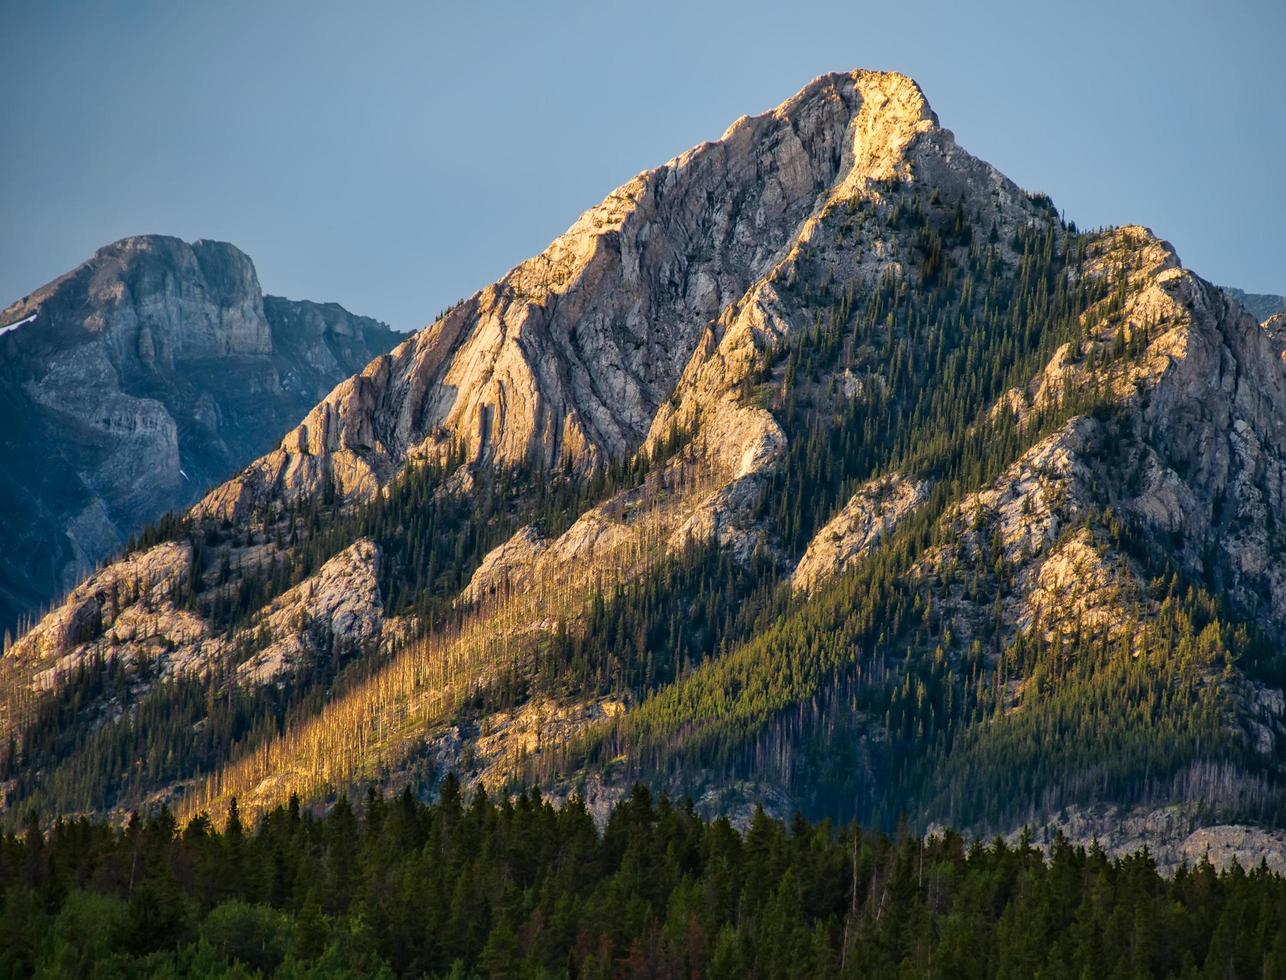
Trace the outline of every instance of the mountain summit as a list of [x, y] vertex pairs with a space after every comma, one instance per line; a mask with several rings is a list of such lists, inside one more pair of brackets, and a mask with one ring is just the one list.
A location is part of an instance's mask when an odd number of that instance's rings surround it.
[[736, 121], [720, 140], [697, 147], [618, 188], [542, 252], [467, 300], [328, 397], [278, 449], [208, 500], [210, 509], [231, 513], [273, 495], [315, 491], [327, 479], [346, 497], [366, 494], [398, 473], [410, 459], [441, 458], [452, 443], [463, 444], [470, 462], [571, 466], [582, 473], [640, 448], [699, 345], [720, 319], [812, 236], [821, 211], [872, 182], [896, 178], [912, 142], [944, 172], [954, 164], [974, 169], [976, 179], [991, 180], [1007, 206], [1022, 208], [1019, 189], [954, 147], [912, 80], [893, 73], [856, 72], [823, 76], [772, 112]]
[[548, 247], [334, 389], [272, 450], [76, 589], [0, 660], [0, 720], [13, 742], [5, 770], [11, 804], [114, 812], [164, 798], [188, 815], [238, 800], [249, 813], [293, 793], [320, 800], [369, 782], [431, 791], [448, 770], [495, 789], [531, 782], [603, 805], [639, 778], [694, 797], [703, 810], [742, 815], [752, 803], [880, 824], [948, 822], [991, 833], [1033, 822], [1152, 847], [1167, 862], [1235, 840], [1266, 854], [1283, 820], [1284, 546], [1277, 520], [1286, 490], [1286, 386], [1281, 335], [1183, 266], [1172, 248], [1143, 227], [1084, 232], [955, 143], [910, 78], [861, 70], [820, 77], [782, 105], [627, 182]]
[[148, 522], [169, 510], [187, 507], [205, 491], [272, 446], [329, 388], [393, 344], [395, 335], [379, 322], [350, 314], [339, 306], [263, 297], [252, 260], [230, 244], [210, 241], [185, 242], [161, 236], [127, 238], [98, 250], [90, 260], [0, 312], [0, 324], [22, 324], [0, 335], [0, 372], [3, 376], [3, 433], [0, 437], [0, 508], [7, 553], [0, 562], [0, 630], [70, 587]]

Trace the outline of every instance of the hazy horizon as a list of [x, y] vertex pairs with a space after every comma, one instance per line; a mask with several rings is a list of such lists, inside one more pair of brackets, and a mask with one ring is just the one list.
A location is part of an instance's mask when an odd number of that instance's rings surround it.
[[1124, 9], [1096, 0], [1074, 15], [996, 1], [982, 11], [943, 4], [657, 4], [624, 12], [588, 4], [470, 8], [390, 4], [360, 11], [333, 4], [195, 7], [140, 3], [115, 12], [93, 4], [6, 4], [0, 12], [3, 131], [17, 135], [0, 164], [0, 206], [8, 233], [0, 246], [0, 307], [30, 292], [123, 236], [151, 233], [231, 241], [255, 260], [265, 292], [342, 304], [404, 330], [416, 328], [543, 247], [615, 186], [703, 140], [717, 138], [732, 120], [779, 104], [818, 74], [857, 67], [896, 69], [917, 78], [942, 122], [965, 147], [1029, 189], [1044, 191], [1078, 225], [1143, 223], [1174, 244], [1186, 265], [1213, 281], [1258, 293], [1286, 293], [1286, 189], [1283, 185], [1286, 10], [1266, 0], [1224, 5], [1136, 2]]

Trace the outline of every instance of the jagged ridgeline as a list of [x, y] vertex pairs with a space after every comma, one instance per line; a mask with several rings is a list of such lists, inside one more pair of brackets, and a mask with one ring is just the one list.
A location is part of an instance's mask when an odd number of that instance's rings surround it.
[[580, 218], [564, 237], [342, 384], [271, 452], [192, 509], [147, 531], [127, 555], [90, 578], [0, 660], [0, 710], [10, 745], [4, 766], [10, 808], [118, 812], [166, 799], [185, 817], [239, 800], [243, 815], [275, 806], [290, 793], [322, 800], [370, 783], [431, 790], [448, 770], [493, 789], [538, 781], [548, 792], [610, 802], [640, 778], [733, 814], [751, 801], [892, 827], [900, 817], [1004, 831], [1034, 818], [1083, 828], [1091, 804], [1146, 823], [1159, 813], [1175, 846], [1198, 824], [1281, 823], [1283, 540], [1273, 515], [1286, 483], [1286, 388], [1280, 338], [1181, 265], [1169, 246], [1139, 227], [1084, 233], [954, 143], [908, 78], [857, 71], [818, 79], [788, 102], [633, 180]]

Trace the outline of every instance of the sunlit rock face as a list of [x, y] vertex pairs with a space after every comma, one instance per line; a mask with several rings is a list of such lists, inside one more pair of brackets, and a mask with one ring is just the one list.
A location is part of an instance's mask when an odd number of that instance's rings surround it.
[[927, 483], [908, 481], [895, 474], [863, 485], [834, 518], [825, 525], [812, 540], [792, 575], [792, 584], [796, 589], [813, 590], [868, 553], [872, 547], [885, 537], [924, 500], [928, 490]]
[[[954, 186], [980, 178], [997, 188], [1011, 220], [1022, 209], [1020, 191], [985, 165], [957, 149], [949, 132], [941, 130], [915, 82], [897, 74], [859, 71], [821, 77], [773, 111], [736, 121], [720, 139], [696, 147], [658, 168], [643, 172], [582, 215], [563, 236], [336, 389], [277, 449], [203, 502], [206, 512], [233, 515], [275, 496], [313, 492], [330, 482], [343, 495], [365, 495], [387, 482], [409, 459], [441, 455], [454, 441], [466, 444], [471, 459], [502, 464], [568, 465], [582, 470], [633, 452], [671, 411], [664, 407], [704, 338], [729, 316], [740, 322], [761, 315], [764, 278], [816, 234], [821, 212], [830, 203], [864, 192], [871, 182], [906, 174], [913, 154], [930, 178]], [[702, 367], [704, 392], [727, 386]]]
[[[169, 542], [93, 576], [19, 644], [6, 666], [23, 691], [57, 684], [57, 665], [130, 658], [185, 676], [206, 671], [249, 689], [303, 682], [297, 668], [375, 653], [368, 683], [314, 699], [317, 708], [263, 753], [230, 758], [199, 804], [217, 810], [234, 789], [245, 806], [269, 807], [287, 787], [314, 788], [361, 773], [410, 778], [451, 768], [472, 781], [503, 786], [513, 759], [558, 749], [620, 719], [637, 720], [657, 693], [567, 689], [528, 695], [517, 682], [502, 710], [451, 713], [452, 697], [483, 706], [488, 685], [516, 676], [586, 622], [594, 600], [632, 602], [630, 588], [698, 547], [728, 568], [761, 569], [790, 613], [825, 608], [841, 627], [865, 580], [849, 574], [901, 547], [911, 556], [897, 574], [926, 620], [944, 625], [938, 656], [945, 676], [996, 670], [997, 720], [1037, 708], [1042, 686], [1018, 670], [1002, 678], [996, 646], [1104, 637], [1127, 659], [1153, 643], [1161, 603], [1140, 553], [1152, 546], [1176, 573], [1207, 584], [1246, 622], [1277, 642], [1286, 632], [1281, 513], [1286, 482], [1286, 332], [1279, 315], [1260, 319], [1182, 266], [1172, 247], [1145, 228], [1129, 226], [1078, 237], [1042, 195], [1030, 195], [955, 144], [910, 78], [859, 71], [820, 77], [773, 111], [736, 121], [723, 136], [636, 177], [579, 218], [561, 238], [325, 394], [266, 453], [203, 498], [190, 512], [223, 550], [205, 558], [205, 601], [298, 556], [289, 521], [319, 495], [337, 501], [339, 528], [421, 460], [465, 461], [425, 492], [435, 501], [452, 494], [501, 528], [418, 623], [381, 590], [398, 548], [419, 557], [428, 541], [354, 530], [221, 633], [201, 613], [170, 603], [171, 584], [120, 605], [111, 582], [180, 582], [191, 556]], [[847, 408], [892, 387], [896, 344], [918, 339], [891, 311], [847, 350], [814, 358], [822, 322], [835, 308], [891, 282], [916, 316], [980, 283], [1022, 294], [1026, 234], [1079, 246], [1051, 276], [1113, 288], [1070, 313], [1068, 331], [1033, 352], [1009, 390], [958, 400], [961, 432], [1010, 417], [1013, 454], [993, 457], [966, 484], [908, 456], [840, 480], [794, 538], [784, 531], [779, 487], [815, 421], [839, 429]], [[198, 336], [181, 345], [137, 310], [98, 334], [130, 338], [139, 363], [180, 365], [179, 348], [225, 358], [265, 357], [235, 258], [225, 256], [202, 281], [152, 305], [191, 303]], [[276, 385], [294, 393], [357, 353], [360, 321], [330, 307], [261, 300], [274, 358], [294, 343]], [[509, 468], [595, 477], [644, 449], [649, 463], [550, 519], [486, 510], [486, 496]], [[1229, 732], [1256, 765], [1277, 766], [1286, 730], [1281, 690], [1238, 669], [1190, 683], [1224, 686]], [[675, 768], [664, 775], [713, 810], [747, 813], [759, 797], [787, 815], [803, 796], [786, 776], [724, 770], [717, 761], [695, 775]], [[854, 769], [863, 769], [890, 734], [830, 679], [794, 707], [854, 734]], [[947, 248], [961, 275], [945, 287], [925, 270], [923, 208], [968, 220], [977, 234]], [[1039, 315], [992, 325], [965, 304], [943, 329], [998, 338], [991, 360], [1008, 358]], [[628, 745], [609, 767], [579, 773], [601, 803], [628, 789]], [[121, 407], [115, 425], [183, 456], [183, 424], [148, 426]], [[1239, 793], [1244, 773], [1196, 756], [1186, 784]], [[764, 769], [791, 756], [801, 735], [776, 719], [764, 724]], [[1186, 855], [1196, 823], [1147, 817], [1145, 831]], [[1212, 824], [1208, 830], [1234, 851], [1270, 837]], [[1149, 787], [1159, 814], [1198, 791]], [[733, 640], [702, 661], [754, 654], [753, 641]], [[716, 711], [741, 695], [732, 683], [697, 702]], [[1088, 391], [1094, 407], [1059, 414], [1060, 400]], [[925, 383], [935, 393], [973, 380], [939, 373]], [[211, 396], [201, 418], [227, 420], [233, 409]], [[676, 743], [703, 720], [677, 710]], [[914, 440], [932, 443], [940, 433], [912, 429]], [[1118, 530], [1138, 530], [1129, 552]]]
[[72, 585], [148, 520], [191, 504], [204, 490], [268, 448], [338, 381], [393, 344], [396, 335], [377, 321], [351, 315], [340, 307], [263, 297], [251, 259], [227, 243], [145, 236], [123, 240], [99, 250], [92, 259], [4, 310], [0, 324], [29, 321], [0, 337], [0, 429], [0, 527], [6, 546], [0, 565], [0, 622], [7, 626]]

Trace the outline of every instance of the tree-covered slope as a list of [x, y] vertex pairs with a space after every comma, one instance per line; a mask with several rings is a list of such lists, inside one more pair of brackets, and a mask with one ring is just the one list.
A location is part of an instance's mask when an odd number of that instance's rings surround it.
[[1115, 860], [1055, 836], [1043, 852], [1027, 840], [968, 846], [954, 831], [925, 838], [794, 820], [788, 826], [757, 811], [743, 832], [637, 788], [614, 808], [600, 830], [581, 800], [556, 808], [533, 793], [497, 803], [480, 792], [469, 800], [449, 781], [438, 804], [425, 807], [408, 793], [388, 802], [373, 794], [357, 812], [345, 799], [319, 819], [292, 798], [249, 829], [234, 812], [220, 832], [203, 819], [178, 829], [168, 811], [116, 828], [77, 820], [0, 839], [0, 968], [10, 975], [385, 977], [844, 977], [1280, 977], [1286, 968], [1286, 881], [1264, 867], [1218, 870], [1200, 857], [1163, 876], [1146, 850]]
[[448, 770], [495, 789], [531, 783], [605, 807], [639, 778], [694, 796], [703, 810], [744, 814], [751, 801], [893, 828], [900, 818], [1004, 831], [1031, 819], [1106, 832], [1142, 821], [1174, 850], [1199, 827], [1282, 823], [1285, 578], [1278, 514], [1286, 487], [1286, 384], [1280, 336], [1181, 265], [1170, 246], [1140, 227], [1083, 232], [957, 145], [910, 80], [889, 73], [824, 76], [783, 105], [627, 184], [551, 246], [334, 391], [281, 445], [188, 513], [152, 527], [127, 557], [88, 580], [0, 660], [0, 717], [11, 743], [3, 762], [11, 807], [119, 812], [166, 798], [186, 817], [239, 799], [245, 814], [267, 811], [292, 791], [316, 800], [371, 782], [433, 790]]

